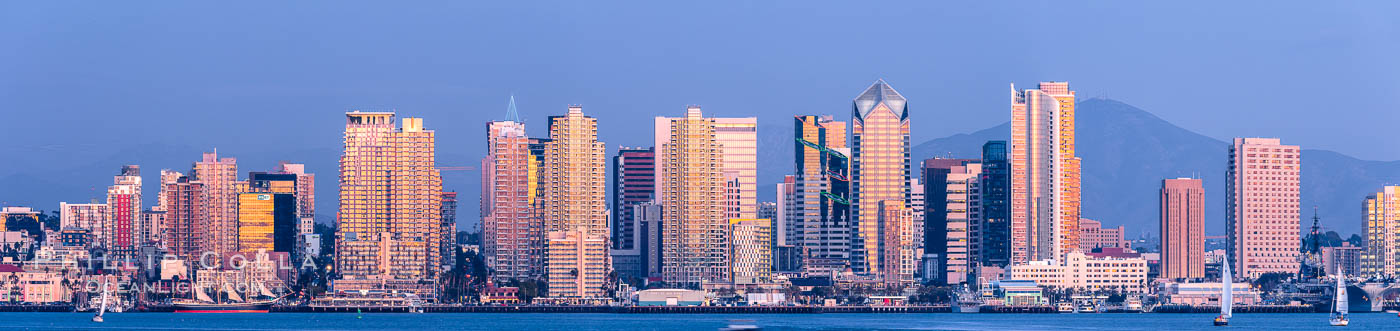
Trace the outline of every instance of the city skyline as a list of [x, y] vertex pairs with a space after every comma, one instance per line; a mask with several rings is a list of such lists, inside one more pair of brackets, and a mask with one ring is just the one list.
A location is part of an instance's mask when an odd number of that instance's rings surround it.
[[[430, 118], [443, 135], [443, 166], [473, 166], [485, 148], [472, 141], [481, 136], [479, 123], [497, 117], [507, 95], [516, 94], [533, 136], [544, 136], [544, 116], [563, 105], [582, 102], [600, 122], [600, 139], [614, 146], [643, 146], [649, 136], [625, 130], [628, 117], [698, 102], [715, 116], [758, 116], [760, 131], [787, 138], [788, 113], [835, 114], [852, 90], [883, 77], [913, 100], [940, 100], [940, 107], [914, 108], [914, 118], [937, 116], [945, 120], [916, 122], [911, 129], [913, 143], [973, 131], [1005, 122], [1001, 100], [1006, 82], [1025, 84], [1052, 79], [1074, 81], [1082, 99], [1106, 96], [1142, 107], [1169, 121], [1223, 141], [1239, 136], [1277, 136], [1310, 149], [1334, 150], [1364, 159], [1399, 160], [1393, 140], [1368, 137], [1384, 127], [1365, 127], [1395, 121], [1395, 100], [1365, 97], [1396, 89], [1397, 68], [1373, 54], [1390, 54], [1397, 43], [1373, 43], [1391, 30], [1373, 6], [1342, 4], [1321, 10], [1304, 3], [1278, 4], [1267, 17], [1306, 15], [1306, 23], [1286, 24], [1255, 15], [1218, 15], [1175, 4], [1110, 4], [1111, 12], [1148, 17], [1149, 23], [1190, 18], [1197, 24], [1176, 29], [1155, 29], [1093, 7], [1071, 3], [1056, 5], [970, 4], [960, 9], [914, 2], [897, 15], [939, 18], [891, 20], [887, 35], [863, 36], [887, 44], [897, 40], [928, 40], [954, 52], [923, 52], [916, 44], [872, 62], [825, 40], [855, 37], [855, 22], [889, 19], [888, 15], [852, 4], [810, 9], [817, 17], [849, 15], [860, 19], [806, 20], [744, 13], [773, 13], [787, 8], [780, 4], [752, 4], [738, 12], [697, 4], [581, 8], [576, 4], [496, 8], [470, 4], [440, 13], [412, 9], [384, 10], [349, 3], [339, 13], [354, 18], [376, 13], [375, 21], [404, 23], [370, 28], [306, 22], [281, 15], [266, 18], [272, 27], [240, 27], [222, 13], [269, 14], [255, 5], [213, 11], [194, 3], [167, 9], [104, 3], [83, 10], [59, 4], [15, 5], [0, 37], [27, 50], [0, 55], [0, 108], [13, 109], [16, 122], [65, 124], [22, 126], [0, 133], [10, 154], [29, 156], [0, 167], [0, 185], [26, 187], [25, 177], [41, 177], [121, 155], [150, 150], [214, 150], [241, 158], [246, 167], [265, 169], [281, 158], [306, 163], [311, 173], [333, 173], [332, 161], [298, 160], [300, 155], [331, 155], [336, 150], [335, 125], [319, 120], [347, 110], [399, 110], [402, 115]], [[72, 181], [51, 183], [68, 189], [36, 201], [4, 191], [0, 201], [52, 209], [52, 201], [83, 201], [99, 197], [87, 190], [105, 177], [87, 170]], [[1071, 38], [1064, 47], [1111, 50], [1035, 56], [1012, 50], [1042, 42], [1026, 32], [1053, 16]], [[1325, 79], [1311, 93], [1284, 101], [1269, 97], [1277, 85], [1297, 77]], [[658, 10], [670, 16], [731, 20], [735, 26], [690, 30], [645, 13]], [[277, 118], [260, 123], [267, 131], [253, 136], [237, 126], [220, 126], [213, 116], [235, 113], [241, 118]], [[446, 171], [448, 189], [474, 195], [476, 172]], [[142, 159], [115, 160], [100, 167], [137, 163], [150, 170], [185, 167], [184, 163]], [[102, 17], [107, 12], [131, 12], [151, 24], [186, 25], [191, 29], [154, 29], [146, 23]], [[293, 52], [230, 58], [239, 51], [285, 47]], [[131, 132], [126, 142], [97, 139], [90, 132]], [[517, 25], [530, 29], [446, 35], [436, 31], [496, 31], [487, 27]], [[649, 39], [659, 47], [609, 46], [629, 39]], [[1221, 12], [1255, 12], [1244, 4], [1212, 4]], [[1343, 222], [1323, 209], [1324, 223], [1356, 229], [1355, 222]], [[609, 22], [616, 18], [656, 27], [639, 31]], [[780, 179], [760, 168], [759, 191]], [[97, 109], [114, 109], [142, 116], [92, 116]], [[333, 196], [334, 176], [320, 177], [324, 197]], [[1235, 120], [1278, 111], [1294, 116], [1245, 121]], [[475, 208], [465, 208], [461, 219], [465, 229], [474, 225]], [[1261, 26], [1293, 37], [1283, 39], [1254, 34]], [[784, 24], [768, 21], [775, 18], [792, 27], [750, 36], [737, 31], [765, 31]], [[1189, 52], [1206, 46], [1230, 62]], [[564, 48], [593, 50], [569, 57], [548, 50]], [[321, 215], [333, 209], [333, 199], [321, 199]], [[444, 54], [429, 61], [416, 61], [414, 54]], [[181, 8], [205, 15], [164, 15]], [[509, 25], [501, 22], [488, 11], [514, 17]], [[88, 40], [73, 47], [53, 40]], [[609, 96], [628, 90], [626, 101]], [[1340, 46], [1308, 50], [1315, 43]], [[119, 45], [143, 46], [118, 53]], [[1102, 218], [1112, 225], [1126, 220]], [[57, 30], [54, 22], [72, 22]], [[170, 47], [172, 40], [190, 47]]]

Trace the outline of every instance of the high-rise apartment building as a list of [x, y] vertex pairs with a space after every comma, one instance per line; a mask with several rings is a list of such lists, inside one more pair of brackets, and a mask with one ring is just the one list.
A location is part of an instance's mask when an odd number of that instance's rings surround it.
[[444, 270], [449, 270], [455, 266], [456, 259], [457, 235], [457, 224], [456, 220], [458, 196], [457, 192], [448, 192], [446, 191], [441, 194], [442, 199], [441, 208], [441, 223], [442, 240], [440, 256], [442, 261], [441, 264]]
[[1400, 186], [1388, 185], [1382, 187], [1380, 191], [1369, 195], [1364, 199], [1363, 204], [1364, 217], [1362, 226], [1364, 243], [1360, 258], [1360, 266], [1359, 275], [1381, 278], [1400, 276]]
[[981, 266], [1004, 267], [1010, 263], [1011, 251], [1011, 224], [1010, 220], [1011, 210], [1011, 182], [1010, 165], [1007, 158], [1006, 141], [988, 141], [982, 147], [982, 169], [979, 181], [981, 211], [980, 215], [981, 225], [976, 238], [977, 250], [981, 253], [977, 264]]
[[220, 255], [236, 251], [238, 247], [237, 198], [237, 166], [235, 158], [219, 158], [218, 153], [203, 153], [201, 161], [195, 162], [192, 167], [191, 175], [193, 179], [202, 183], [206, 191], [202, 205], [209, 210], [205, 214], [211, 226], [205, 229], [209, 232], [204, 239], [205, 250], [213, 252]]
[[[158, 183], [158, 188], [163, 189], [168, 184], [177, 182], [178, 178], [184, 176], [182, 173], [168, 169], [162, 169], [159, 174], [160, 176]], [[153, 210], [160, 211], [164, 211], [168, 210], [168, 203], [165, 199], [166, 196], [163, 191], [158, 192], [158, 202], [156, 206], [151, 209]]]
[[[609, 232], [606, 199], [605, 177], [606, 165], [604, 143], [597, 141], [597, 119], [584, 115], [580, 106], [570, 106], [566, 115], [549, 117], [549, 133], [551, 140], [545, 144], [544, 171], [543, 222], [550, 241], [546, 265], [550, 297], [571, 298], [596, 297], [601, 295], [601, 281], [596, 287], [591, 285], [594, 280], [605, 279], [609, 269], [607, 244]], [[558, 250], [555, 246], [556, 238], [571, 238], [574, 249]], [[554, 254], [570, 254], [566, 261], [576, 261], [572, 263], [556, 264], [561, 259]], [[586, 268], [577, 268], [580, 260], [591, 264]], [[602, 248], [590, 248], [595, 240]]]
[[1204, 192], [1201, 179], [1184, 178], [1162, 180], [1160, 212], [1161, 262], [1161, 277], [1172, 279], [1192, 279], [1205, 277], [1204, 242]]
[[1227, 198], [1227, 245], [1231, 260], [1231, 265], [1239, 276], [1251, 278], [1270, 272], [1295, 273], [1299, 271], [1300, 223], [1299, 189], [1300, 185], [1300, 148], [1295, 145], [1281, 145], [1280, 140], [1275, 138], [1235, 138], [1229, 150], [1228, 179], [1226, 190]]
[[924, 220], [926, 212], [925, 189], [924, 183], [918, 178], [911, 178], [909, 187], [910, 197], [910, 207], [913, 218], [912, 224], [914, 232], [916, 254], [922, 254], [925, 248], [925, 232], [925, 224]]
[[958, 284], [967, 282], [979, 252], [973, 250], [972, 244], [978, 237], [973, 225], [980, 223], [980, 202], [979, 183], [982, 165], [973, 159], [928, 159], [923, 162], [922, 177], [926, 181], [923, 194], [928, 202], [923, 233], [924, 237], [916, 239], [924, 242], [924, 251], [920, 252], [927, 258], [935, 259], [933, 265], [937, 267], [924, 277], [938, 284]]
[[89, 238], [104, 238], [104, 230], [110, 215], [108, 208], [108, 204], [104, 203], [71, 204], [66, 202], [60, 202], [60, 230], [81, 230], [86, 232]]
[[629, 250], [635, 249], [637, 244], [634, 240], [637, 229], [637, 224], [633, 218], [634, 205], [650, 203], [655, 199], [656, 177], [656, 164], [655, 151], [653, 147], [620, 147], [613, 159], [614, 170], [612, 175], [613, 193], [611, 202], [612, 218], [612, 244], [614, 249]]
[[[892, 213], [887, 208], [895, 206], [906, 209], [910, 201], [910, 160], [909, 115], [906, 99], [881, 79], [853, 100], [850, 145], [851, 197], [854, 234], [853, 243], [852, 269], [858, 273], [872, 274], [881, 273], [901, 266], [897, 265], [883, 266], [879, 263], [889, 258], [888, 254], [882, 254], [882, 247], [892, 247], [895, 243], [886, 243], [880, 215]], [[912, 256], [909, 261], [912, 279]], [[904, 261], [890, 261], [900, 263]]]
[[704, 283], [730, 283], [729, 241], [725, 205], [725, 149], [716, 138], [716, 119], [703, 117], [699, 106], [689, 106], [685, 117], [671, 118], [657, 117], [655, 122], [658, 172], [657, 192], [662, 209], [662, 275], [665, 282], [695, 286]]
[[771, 280], [772, 262], [771, 243], [772, 219], [729, 219], [731, 236], [732, 278], [735, 284], [751, 284], [766, 283]]
[[109, 214], [101, 237], [96, 238], [108, 251], [113, 256], [117, 258], [127, 258], [134, 257], [136, 247], [139, 243], [137, 238], [139, 218], [142, 204], [141, 179], [139, 165], [127, 165], [122, 167], [121, 173], [114, 177], [114, 184], [107, 189], [107, 209]]
[[[162, 241], [171, 254], [179, 257], [189, 262], [191, 266], [199, 265], [197, 261], [203, 254], [206, 240], [211, 234], [208, 229], [212, 224], [208, 223], [207, 210], [202, 204], [207, 200], [204, 196], [207, 192], [202, 183], [193, 180], [186, 176], [180, 176], [176, 180], [163, 184], [161, 190], [167, 209], [161, 233]], [[215, 264], [209, 260], [208, 264]]]
[[494, 280], [523, 280], [539, 276], [543, 271], [543, 224], [534, 211], [539, 190], [538, 181], [538, 160], [531, 150], [531, 140], [527, 135], [525, 126], [516, 115], [512, 97], [506, 120], [487, 122], [487, 156], [482, 160], [481, 205], [483, 254]]
[[393, 279], [404, 280], [433, 279], [438, 268], [439, 258], [442, 179], [440, 173], [435, 167], [435, 132], [424, 128], [422, 118], [403, 118], [401, 127], [396, 129], [394, 112], [347, 112], [343, 154], [340, 160], [340, 194], [336, 246], [336, 270], [344, 280]]
[[787, 189], [791, 191], [792, 216], [786, 229], [790, 242], [805, 253], [802, 257], [804, 271], [815, 273], [826, 273], [843, 271], [850, 266], [852, 239], [849, 166], [846, 133], [846, 122], [835, 121], [832, 116], [803, 115], [794, 117], [795, 151], [795, 167], [791, 185]]
[[1075, 92], [1070, 90], [1067, 82], [1041, 82], [1038, 89], [1016, 90], [1012, 84], [1012, 121], [1010, 162], [1012, 190], [1012, 263], [1024, 263], [1032, 260], [1063, 259], [1066, 253], [1078, 249], [1080, 186], [1080, 159], [1075, 156]]
[[879, 260], [876, 265], [880, 267], [876, 273], [883, 283], [891, 285], [906, 285], [914, 282], [916, 258], [915, 246], [913, 234], [912, 211], [899, 200], [884, 200], [877, 206], [880, 211], [877, 215], [879, 246], [877, 247]]

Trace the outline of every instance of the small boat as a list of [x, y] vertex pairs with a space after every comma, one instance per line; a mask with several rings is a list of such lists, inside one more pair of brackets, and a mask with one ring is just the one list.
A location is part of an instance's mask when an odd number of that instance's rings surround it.
[[1056, 305], [1057, 312], [1062, 313], [1077, 313], [1073, 304], [1071, 303], [1063, 302]]
[[1336, 288], [1334, 292], [1334, 297], [1333, 308], [1330, 315], [1329, 322], [1330, 326], [1347, 326], [1349, 323], [1348, 315], [1349, 311], [1347, 291], [1344, 277], [1339, 266], [1338, 270]]
[[1213, 324], [1216, 326], [1228, 326], [1229, 320], [1232, 316], [1232, 302], [1233, 304], [1232, 291], [1233, 285], [1232, 276], [1228, 259], [1221, 262], [1223, 263], [1222, 274], [1222, 286], [1220, 302], [1221, 310], [1221, 314], [1214, 319]]
[[721, 331], [752, 331], [763, 330], [759, 326], [755, 325], [753, 320], [731, 320], [729, 325], [726, 327], [718, 329]]
[[99, 309], [96, 315], [92, 319], [93, 322], [101, 323], [105, 321], [103, 317], [107, 307], [108, 289], [108, 282], [106, 281], [106, 277], [104, 277], [103, 287], [103, 291], [101, 295], [101, 301]]

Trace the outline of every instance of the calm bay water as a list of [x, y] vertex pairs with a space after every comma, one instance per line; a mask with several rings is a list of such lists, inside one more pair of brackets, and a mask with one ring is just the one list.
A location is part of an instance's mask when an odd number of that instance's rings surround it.
[[[885, 329], [951, 330], [1221, 330], [1210, 325], [1211, 314], [852, 314], [750, 315], [701, 314], [365, 314], [357, 319], [356, 314], [299, 314], [295, 313], [237, 314], [114, 313], [106, 315], [106, 323], [92, 323], [88, 313], [0, 313], [0, 329], [127, 329], [212, 330], [389, 330], [412, 329], [451, 330], [713, 330], [727, 326], [731, 320], [749, 320], [743, 324], [756, 324], [767, 330], [862, 330]], [[1328, 329], [1326, 314], [1236, 314], [1229, 329], [1306, 330]], [[1400, 318], [1393, 314], [1371, 313], [1353, 315], [1352, 325], [1344, 330], [1396, 330], [1400, 323]]]

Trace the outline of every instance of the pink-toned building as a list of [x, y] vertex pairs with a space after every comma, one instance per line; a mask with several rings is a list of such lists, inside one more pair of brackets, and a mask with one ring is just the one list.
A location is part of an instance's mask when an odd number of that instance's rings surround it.
[[137, 224], [142, 204], [141, 181], [139, 165], [127, 165], [122, 167], [121, 173], [114, 177], [114, 184], [108, 188], [107, 195], [108, 213], [107, 222], [104, 226], [103, 235], [97, 239], [113, 256], [118, 258], [134, 256], [137, 243]]
[[1162, 183], [1160, 206], [1160, 227], [1162, 268], [1161, 273], [1162, 278], [1178, 279], [1187, 278], [1204, 278], [1204, 192], [1201, 179], [1178, 178], [1176, 179], [1164, 179]]
[[1229, 150], [1227, 193], [1227, 246], [1230, 251], [1231, 265], [1239, 276], [1252, 278], [1270, 272], [1296, 273], [1299, 269], [1300, 221], [1299, 189], [1300, 185], [1300, 147], [1295, 145], [1282, 145], [1278, 138], [1235, 138]]
[[1129, 245], [1124, 238], [1124, 229], [1121, 225], [1115, 228], [1103, 228], [1101, 222], [1094, 220], [1085, 218], [1081, 218], [1078, 223], [1079, 229], [1079, 250], [1088, 253], [1100, 248], [1129, 248]]
[[487, 155], [482, 161], [481, 213], [483, 232], [482, 246], [488, 267], [493, 271], [492, 277], [497, 280], [522, 280], [537, 277], [543, 272], [544, 239], [542, 219], [533, 210], [540, 192], [538, 181], [540, 161], [531, 152], [531, 140], [527, 135], [524, 123], [519, 120], [512, 97], [506, 121], [487, 122]]

